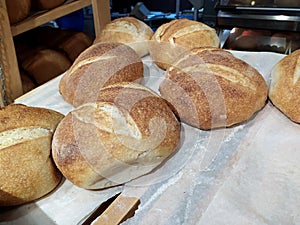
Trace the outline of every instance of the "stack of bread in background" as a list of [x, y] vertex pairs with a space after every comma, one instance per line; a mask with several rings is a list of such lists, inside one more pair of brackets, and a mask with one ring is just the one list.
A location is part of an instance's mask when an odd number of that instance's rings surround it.
[[[219, 48], [220, 42], [215, 30], [200, 22], [183, 19], [174, 20], [161, 26], [154, 32], [144, 22], [128, 17], [111, 21], [92, 45], [70, 60], [70, 68], [62, 75], [59, 85], [59, 92], [64, 100], [75, 108], [62, 118], [54, 112], [40, 110], [39, 114], [46, 114], [41, 123], [32, 124], [28, 127], [21, 123], [16, 122], [20, 116], [20, 112], [15, 112], [13, 106], [0, 110], [0, 119], [6, 122], [0, 125], [0, 137], [9, 137], [9, 143], [1, 149], [0, 171], [8, 174], [12, 171], [23, 171], [20, 157], [16, 157], [20, 162], [18, 169], [8, 166], [6, 162], [11, 156], [7, 150], [14, 147], [15, 143], [23, 143], [27, 151], [35, 152], [38, 146], [23, 142], [22, 134], [34, 144], [36, 138], [27, 134], [33, 129], [37, 137], [51, 138], [51, 143], [47, 142], [45, 149], [55, 167], [47, 176], [52, 180], [56, 170], [74, 184], [84, 189], [102, 189], [122, 184], [150, 172], [159, 166], [180, 148], [181, 134], [181, 123], [205, 130], [222, 129], [238, 124], [245, 123], [264, 107], [268, 99], [268, 88], [267, 83], [258, 71], [229, 52]], [[299, 51], [280, 61], [272, 73], [270, 97], [274, 104], [285, 113], [285, 107], [294, 112], [285, 114], [298, 123], [299, 105], [295, 99], [299, 75]], [[26, 190], [38, 193], [29, 197], [18, 186], [20, 182], [13, 178], [0, 176], [0, 180], [5, 177], [5, 186], [0, 186], [0, 205], [15, 205], [31, 201], [54, 189], [55, 185], [50, 186], [47, 191], [40, 192], [39, 187], [45, 185], [45, 180], [31, 188], [27, 183]], [[164, 76], [157, 93], [143, 84], [144, 69], [142, 57], [149, 54], [156, 66], [164, 71]], [[34, 108], [23, 106], [14, 106], [22, 108], [22, 117], [26, 114], [30, 118], [37, 115]], [[4, 116], [7, 112], [16, 114], [12, 118]], [[43, 159], [36, 155], [32, 157], [38, 161]], [[45, 126], [49, 123], [53, 125], [51, 129]], [[286, 76], [291, 70], [294, 76]], [[18, 189], [18, 194], [14, 188], [14, 184]], [[280, 103], [279, 98], [286, 99]], [[53, 112], [57, 119], [53, 120]], [[12, 123], [13, 127], [6, 125]], [[29, 50], [26, 54], [32, 54]], [[24, 66], [28, 64], [23, 61]]]
[[[55, 28], [50, 26], [46, 26], [42, 27], [39, 27], [21, 34], [14, 38], [15, 47], [17, 55], [20, 71], [30, 79], [35, 86], [41, 85], [66, 71], [72, 64], [79, 54], [87, 48], [93, 43], [93, 38], [83, 32], [66, 29]], [[23, 85], [27, 85], [25, 81]]]
[[[17, 54], [20, 72], [23, 88], [23, 92], [25, 93], [61, 74], [67, 70], [80, 53], [92, 44], [93, 38], [86, 33], [73, 30], [54, 28], [49, 26], [47, 27], [39, 27], [14, 37], [15, 46]], [[42, 0], [6, 0], [7, 10], [10, 24], [13, 25], [23, 21], [32, 14], [41, 11], [50, 10], [64, 4], [65, 0], [54, 0], [50, 1]]]
[[49, 10], [59, 6], [63, 4], [66, 0], [50, 0], [52, 1], [46, 0], [5, 0], [9, 19], [11, 25], [15, 24], [24, 20], [28, 17], [30, 16], [31, 12], [33, 12], [43, 10]]

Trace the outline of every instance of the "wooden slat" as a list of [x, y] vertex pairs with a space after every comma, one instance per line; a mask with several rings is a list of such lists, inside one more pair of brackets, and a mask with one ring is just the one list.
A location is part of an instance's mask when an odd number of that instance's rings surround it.
[[134, 213], [140, 203], [139, 199], [135, 197], [131, 197], [123, 196], [121, 193], [112, 203], [92, 224], [95, 225], [117, 225], [124, 221], [128, 218], [134, 215]]
[[68, 2], [63, 5], [53, 9], [49, 11], [44, 12], [31, 16], [23, 21], [15, 25], [11, 25], [11, 32], [13, 36], [15, 36], [22, 33], [30, 30], [46, 23], [50, 21], [54, 20], [63, 16], [69, 14], [87, 6], [91, 5], [92, 1], [93, 0], [79, 0], [75, 1], [72, 1], [68, 3]]
[[19, 71], [18, 64], [15, 54], [15, 48], [12, 36], [10, 30], [10, 25], [6, 7], [6, 3], [5, 0], [0, 0], [0, 60], [2, 72], [2, 85], [0, 88], [2, 92], [1, 94], [5, 104], [12, 103], [14, 99], [15, 99], [23, 94], [22, 85]]
[[110, 8], [110, 1], [108, 0], [92, 0], [93, 10], [94, 25], [96, 38], [99, 35], [101, 31], [105, 26], [107, 24], [111, 21]]

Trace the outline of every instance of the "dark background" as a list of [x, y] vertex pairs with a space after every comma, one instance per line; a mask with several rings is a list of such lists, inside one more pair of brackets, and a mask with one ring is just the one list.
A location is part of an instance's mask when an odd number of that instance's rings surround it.
[[[176, 0], [143, 0], [145, 1], [130, 0], [126, 1], [122, 0], [112, 0], [111, 3], [112, 8], [112, 12], [126, 13], [130, 13], [131, 11], [131, 7], [136, 5], [137, 2], [143, 2], [146, 7], [151, 11], [158, 11], [168, 13], [175, 13], [176, 11]], [[192, 8], [192, 4], [187, 0], [180, 0], [180, 11], [193, 9]]]

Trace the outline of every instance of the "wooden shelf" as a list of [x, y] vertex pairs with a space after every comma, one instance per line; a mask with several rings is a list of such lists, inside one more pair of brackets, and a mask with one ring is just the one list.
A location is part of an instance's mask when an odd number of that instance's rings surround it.
[[82, 8], [84, 8], [90, 5], [91, 5], [92, 1], [90, 0], [79, 0], [75, 1], [68, 1], [64, 4], [59, 7], [53, 9], [49, 11], [38, 12], [29, 17], [23, 21], [17, 24], [11, 26], [11, 31], [13, 36], [15, 36], [22, 33], [30, 30], [46, 23], [76, 11]]
[[35, 13], [23, 21], [14, 25], [10, 25], [7, 13], [6, 4], [5, 0], [0, 0], [0, 67], [1, 71], [0, 76], [0, 105], [12, 103], [16, 98], [23, 94], [21, 81], [16, 54], [14, 48], [13, 37], [54, 20], [88, 6], [92, 6], [94, 22], [95, 35], [98, 36], [104, 26], [111, 21], [110, 12], [110, 0], [68, 0], [62, 5], [51, 10]]

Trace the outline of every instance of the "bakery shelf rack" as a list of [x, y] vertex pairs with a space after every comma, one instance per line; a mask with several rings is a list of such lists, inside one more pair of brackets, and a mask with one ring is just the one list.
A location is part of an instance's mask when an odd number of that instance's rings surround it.
[[110, 22], [111, 18], [110, 13], [110, 0], [68, 0], [62, 5], [51, 10], [38, 12], [35, 13], [23, 21], [14, 25], [10, 25], [6, 6], [5, 0], [0, 0], [0, 91], [0, 108], [14, 101], [15, 99], [23, 94], [22, 86], [15, 49], [13, 39], [13, 37], [54, 20], [88, 6], [92, 6], [94, 22], [95, 35], [97, 36], [105, 25]]

